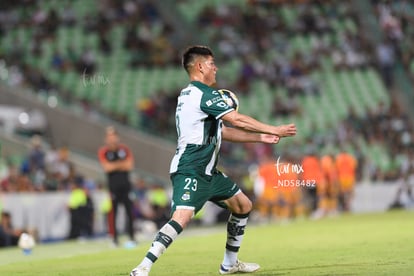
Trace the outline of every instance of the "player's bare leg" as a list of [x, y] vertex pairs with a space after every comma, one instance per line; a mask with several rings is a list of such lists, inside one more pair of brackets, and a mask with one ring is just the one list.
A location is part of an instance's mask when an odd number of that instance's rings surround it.
[[221, 274], [231, 274], [239, 272], [252, 272], [256, 271], [261, 267], [257, 264], [253, 263], [245, 263], [238, 260], [238, 252], [244, 235], [244, 231], [248, 218], [249, 214], [252, 209], [252, 203], [242, 191], [232, 197], [224, 201], [224, 202], [232, 213], [228, 221], [227, 228], [227, 235], [226, 248], [223, 261], [218, 272]]

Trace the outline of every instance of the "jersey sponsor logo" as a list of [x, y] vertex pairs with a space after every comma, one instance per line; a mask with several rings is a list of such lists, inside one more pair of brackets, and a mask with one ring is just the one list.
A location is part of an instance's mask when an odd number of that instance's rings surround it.
[[224, 107], [222, 106], [223, 104], [225, 108], [227, 105], [224, 101], [222, 97], [220, 96], [213, 98], [206, 101], [205, 103], [207, 106], [211, 106], [211, 105], [215, 104], [220, 107]]
[[165, 233], [159, 232], [158, 233], [154, 241], [154, 242], [158, 242], [165, 246], [167, 248], [172, 243], [173, 239]]
[[110, 151], [106, 153], [106, 157], [108, 161], [113, 161], [115, 160], [115, 156], [114, 152], [110, 152]]
[[188, 89], [186, 90], [181, 91], [180, 96], [183, 96], [190, 95], [191, 90]]
[[125, 159], [127, 154], [126, 154], [125, 150], [121, 149], [118, 151], [118, 155], [120, 159]]
[[121, 148], [115, 151], [107, 151], [105, 154], [105, 158], [109, 161], [113, 161], [122, 160], [126, 159], [127, 155], [127, 151], [126, 150]]
[[163, 239], [165, 243], [170, 244], [172, 242], [172, 238], [168, 237], [170, 236], [163, 235], [162, 234], [161, 239]]
[[181, 198], [183, 201], [186, 201], [190, 200], [190, 192], [187, 192], [183, 194]]

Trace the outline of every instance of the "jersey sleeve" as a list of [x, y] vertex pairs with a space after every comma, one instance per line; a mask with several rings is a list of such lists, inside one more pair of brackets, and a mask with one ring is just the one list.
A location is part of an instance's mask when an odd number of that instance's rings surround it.
[[217, 90], [210, 90], [212, 91], [207, 91], [203, 93], [200, 104], [200, 109], [204, 112], [215, 117], [217, 119], [234, 110], [234, 108], [228, 105], [221, 95]]
[[105, 155], [107, 150], [106, 147], [102, 147], [100, 148], [99, 148], [98, 152], [97, 156], [98, 154], [98, 159], [101, 164], [104, 162], [108, 161], [107, 160]]

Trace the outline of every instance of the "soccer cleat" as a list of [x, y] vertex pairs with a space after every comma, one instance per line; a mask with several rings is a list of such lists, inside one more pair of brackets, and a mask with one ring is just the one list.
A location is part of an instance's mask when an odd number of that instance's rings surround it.
[[132, 270], [130, 274], [130, 276], [148, 276], [149, 274], [149, 269], [146, 267], [140, 266], [138, 266]]
[[236, 264], [230, 268], [228, 269], [224, 268], [223, 265], [220, 266], [219, 273], [223, 275], [226, 274], [244, 273], [249, 273], [254, 272], [260, 269], [260, 267], [258, 264], [254, 263], [247, 263], [237, 260]]

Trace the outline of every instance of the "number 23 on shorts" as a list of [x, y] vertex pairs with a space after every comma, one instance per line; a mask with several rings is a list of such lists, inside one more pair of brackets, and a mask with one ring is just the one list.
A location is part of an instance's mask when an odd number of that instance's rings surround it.
[[184, 190], [188, 190], [197, 191], [197, 179], [188, 177], [184, 179], [185, 184], [184, 189]]

